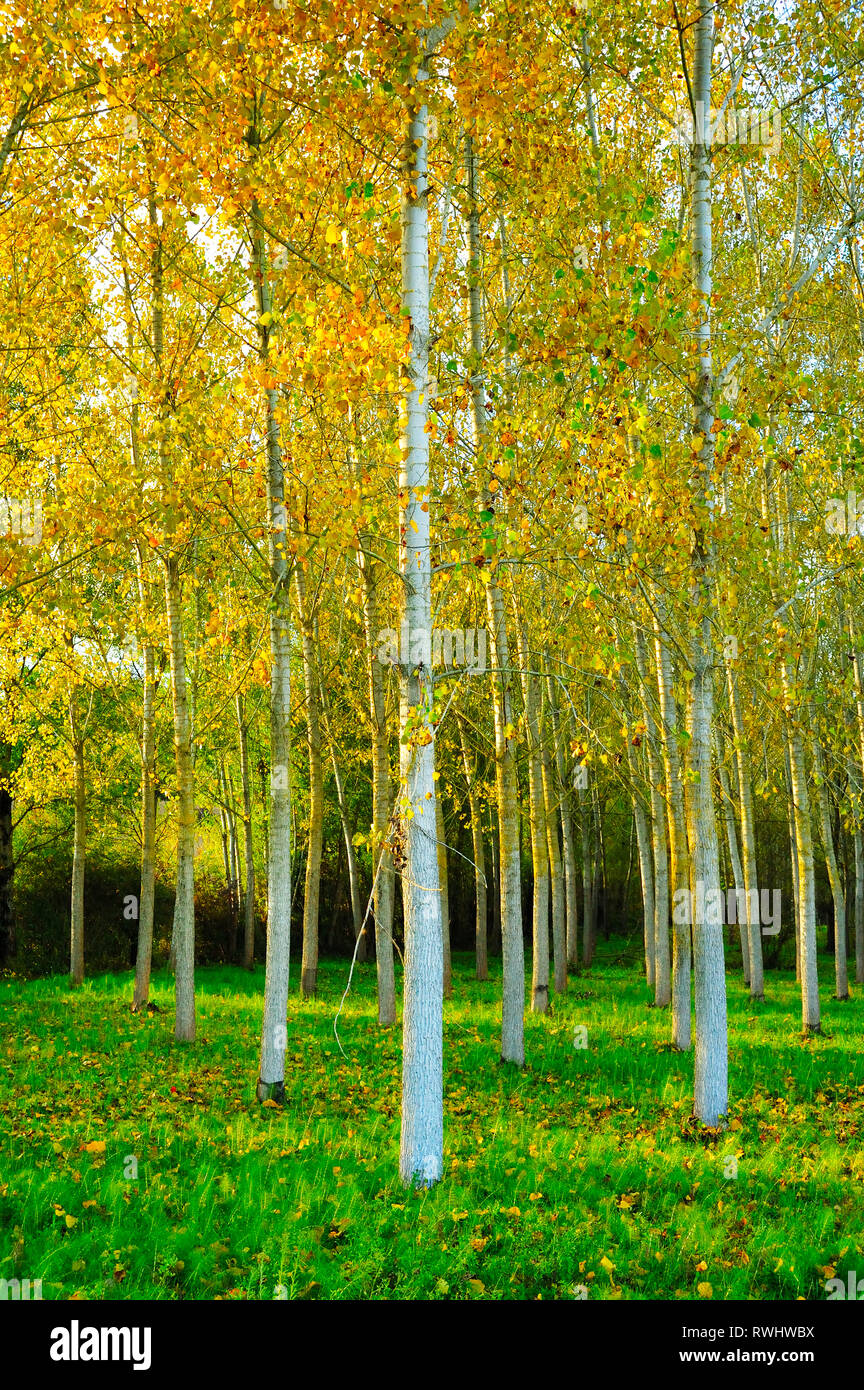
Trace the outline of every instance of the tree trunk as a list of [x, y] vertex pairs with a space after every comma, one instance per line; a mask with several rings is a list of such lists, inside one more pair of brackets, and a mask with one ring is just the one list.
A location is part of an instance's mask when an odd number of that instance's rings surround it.
[[552, 910], [553, 986], [556, 994], [564, 994], [567, 988], [566, 931], [566, 898], [563, 866], [558, 833], [557, 796], [553, 776], [552, 751], [548, 737], [550, 730], [544, 720], [541, 766], [548, 853]]
[[242, 879], [237, 828], [237, 819], [234, 792], [233, 779], [229, 768], [223, 762], [223, 776], [225, 783], [228, 820], [229, 848], [229, 858], [231, 869], [231, 904], [230, 959], [235, 962], [237, 955], [237, 930], [239, 922], [242, 896]]
[[558, 702], [557, 682], [550, 673], [547, 683], [547, 691], [551, 713], [555, 750], [555, 765], [557, 793], [561, 819], [563, 862], [564, 869], [566, 926], [565, 931], [566, 957], [566, 967], [577, 972], [579, 963], [578, 880], [575, 839], [570, 791], [566, 771], [567, 762], [561, 735], [561, 720]]
[[[665, 775], [669, 836], [670, 877], [674, 896], [673, 903], [682, 903], [681, 895], [690, 893], [690, 879], [683, 790], [677, 738], [677, 710], [672, 688], [672, 669], [668, 643], [663, 629], [664, 609], [659, 594], [655, 594], [655, 647], [660, 715], [660, 741]], [[691, 963], [691, 929], [689, 921], [682, 921], [682, 913], [673, 911], [672, 1006], [672, 1044], [680, 1050], [688, 1050], [691, 1044], [690, 973]]]
[[[0, 792], [0, 967], [5, 966], [15, 950], [14, 931], [14, 903], [13, 800], [9, 788], [1, 787]], [[3, 758], [3, 770], [8, 776], [8, 758]], [[6, 745], [0, 745], [5, 751]]]
[[655, 927], [654, 878], [651, 854], [651, 842], [643, 803], [638, 786], [638, 773], [630, 728], [625, 728], [628, 768], [631, 784], [631, 795], [639, 861], [643, 908], [643, 933], [646, 982], [654, 990], [656, 981], [655, 960]]
[[747, 751], [743, 716], [736, 672], [731, 658], [727, 658], [726, 667], [727, 686], [733, 730], [733, 744], [737, 777], [740, 814], [743, 884], [746, 897], [746, 916], [750, 993], [753, 999], [764, 999], [764, 976], [761, 925], [759, 914], [753, 919], [751, 905], [759, 902], [755, 830], [750, 769]]
[[784, 754], [784, 773], [786, 796], [785, 800], [790, 850], [790, 859], [794, 909], [794, 935], [796, 982], [800, 984], [801, 978], [800, 947], [800, 932], [801, 904], [794, 816], [793, 797], [788, 737], [784, 728], [783, 748]]
[[143, 632], [143, 668], [142, 717], [140, 754], [141, 762], [141, 858], [140, 895], [138, 910], [138, 937], [132, 1011], [139, 1012], [148, 1004], [151, 969], [155, 898], [155, 861], [156, 839], [155, 776], [156, 731], [155, 722], [155, 656], [153, 646], [146, 634], [149, 617], [149, 606], [143, 549], [139, 542], [137, 549], [137, 573]]
[[330, 728], [326, 697], [323, 686], [320, 686], [320, 701], [325, 730], [330, 750], [338, 808], [346, 853], [350, 900], [356, 960], [361, 963], [366, 960], [366, 938], [363, 922], [363, 912], [360, 892], [359, 871], [347, 806], [342, 777], [334, 740]]
[[742, 909], [742, 894], [744, 890], [744, 880], [736, 829], [734, 804], [723, 755], [722, 744], [718, 730], [717, 737], [717, 763], [722, 795], [722, 813], [726, 831], [730, 862], [735, 886], [736, 916], [739, 927], [743, 979], [746, 986], [750, 986], [750, 959], [748, 926], [749, 914], [749, 907]]
[[463, 764], [466, 780], [471, 828], [475, 891], [475, 976], [477, 980], [488, 980], [487, 931], [487, 884], [485, 870], [485, 852], [480, 801], [476, 791], [476, 762], [471, 758], [463, 719], [457, 715]]
[[71, 986], [81, 986], [84, 978], [84, 881], [86, 850], [86, 784], [83, 735], [80, 730], [75, 704], [74, 691], [69, 700], [69, 714], [74, 764], [74, 840], [71, 897], [71, 929], [70, 982]]
[[440, 781], [436, 785], [435, 805], [436, 809], [436, 848], [440, 889], [443, 954], [443, 993], [445, 998], [452, 997], [452, 967], [450, 933], [448, 863], [446, 835]]
[[853, 832], [853, 838], [855, 862], [855, 884], [854, 915], [855, 931], [856, 983], [864, 983], [864, 846], [862, 846], [862, 834], [860, 826], [856, 825]]
[[242, 694], [238, 691], [235, 700], [235, 707], [238, 730], [243, 813], [245, 871], [243, 966], [248, 970], [252, 970], [254, 965], [255, 888], [255, 875], [253, 845], [252, 803], [248, 747], [248, 733], [245, 718]]
[[401, 221], [402, 306], [411, 341], [401, 404], [400, 531], [399, 570], [402, 580], [403, 615], [413, 650], [399, 664], [401, 801], [405, 859], [402, 878], [405, 915], [405, 953], [403, 999], [403, 1053], [400, 1173], [403, 1183], [429, 1186], [440, 1179], [443, 1169], [443, 950], [441, 906], [436, 840], [435, 730], [427, 714], [432, 705], [431, 648], [432, 632], [429, 437], [426, 429], [428, 414], [429, 295], [428, 236], [428, 109], [421, 94], [428, 72], [421, 66], [406, 115], [403, 148]]
[[194, 954], [195, 949], [194, 862], [195, 811], [191, 729], [187, 685], [186, 655], [182, 625], [179, 565], [176, 555], [165, 559], [165, 592], [168, 627], [178, 808], [176, 893], [174, 919], [175, 977], [175, 1036], [176, 1040], [195, 1041]]
[[[274, 1099], [277, 1103], [284, 1102], [284, 1060], [287, 1041], [286, 1021], [290, 966], [291, 878], [290, 721], [290, 625], [287, 515], [284, 500], [284, 474], [278, 417], [279, 393], [274, 389], [265, 390], [268, 529], [269, 534], [268, 555], [272, 591], [269, 626], [271, 667], [270, 678], [270, 791], [268, 845], [268, 905], [266, 957], [260, 1064], [256, 1092], [258, 1100]], [[269, 353], [271, 299], [264, 242], [259, 235], [254, 243], [253, 281], [259, 308], [259, 359], [265, 363]], [[253, 218], [259, 219], [257, 204], [253, 204]]]
[[529, 786], [529, 813], [533, 874], [533, 924], [532, 995], [531, 1008], [533, 1012], [547, 1013], [549, 1004], [549, 867], [546, 818], [543, 787], [538, 698], [538, 679], [531, 669], [531, 661], [525, 625], [517, 615], [516, 622], [524, 698]]
[[[369, 540], [365, 532], [360, 534], [357, 560], [362, 582], [366, 640], [369, 652], [369, 702], [372, 733], [372, 807], [373, 901], [379, 1026], [392, 1026], [396, 1020], [393, 944], [394, 888], [393, 858], [390, 843], [391, 793], [386, 698], [383, 669], [375, 650], [379, 630], [377, 568], [369, 551]], [[354, 465], [358, 483], [362, 486], [362, 475], [358, 460]]]
[[655, 1007], [669, 1007], [671, 1000], [671, 971], [669, 929], [669, 875], [666, 807], [663, 790], [663, 773], [658, 747], [657, 725], [652, 708], [649, 681], [649, 667], [644, 632], [634, 623], [634, 644], [644, 725], [650, 797], [652, 848], [654, 876], [654, 937]]
[[[577, 791], [580, 816], [581, 868], [583, 900], [583, 968], [588, 969], [592, 963], [596, 933], [591, 846], [591, 828], [589, 817], [592, 813], [592, 805], [590, 797], [586, 793], [586, 787], [581, 781]], [[583, 766], [580, 770], [580, 776], [587, 777], [587, 768]]]
[[[713, 892], [720, 898], [719, 845], [715, 815], [712, 764], [713, 738], [712, 543], [697, 524], [691, 558], [691, 605], [695, 620], [691, 627], [691, 669], [694, 677], [687, 684], [687, 727], [690, 739], [685, 752], [687, 824], [693, 890], [704, 884], [707, 905]], [[693, 928], [695, 1025], [694, 1115], [706, 1125], [716, 1126], [728, 1108], [728, 1060], [723, 911], [698, 913]], [[714, 386], [710, 312], [713, 267], [712, 226], [711, 145], [703, 131], [697, 132], [691, 147], [691, 241], [695, 293], [700, 303], [694, 341], [699, 353], [699, 390], [694, 404], [693, 435], [700, 440], [695, 500], [698, 509], [705, 505], [715, 467], [714, 428]], [[701, 0], [694, 41], [693, 90], [697, 110], [710, 120], [714, 26], [713, 0]]]
[[[846, 908], [845, 897], [836, 855], [832, 831], [829, 801], [818, 732], [814, 732], [812, 741], [813, 769], [816, 783], [817, 805], [821, 837], [832, 896], [834, 919], [835, 996], [839, 1000], [849, 999], [847, 964], [846, 929]], [[814, 723], [811, 706], [811, 728]]]
[[[513, 682], [504, 600], [498, 581], [497, 570], [493, 569], [485, 586], [494, 673], [493, 684], [499, 870], [496, 877], [499, 888], [502, 955], [502, 1000], [501, 1059], [521, 1067], [524, 1063], [524, 1015], [525, 1003], [524, 948], [522, 920], [520, 822], [512, 714]], [[486, 408], [486, 383], [482, 369], [485, 341], [481, 271], [479, 208], [476, 193], [476, 161], [471, 136], [466, 137], [466, 169], [468, 181], [468, 213], [469, 253], [468, 276], [471, 346], [474, 367], [471, 379], [472, 410], [478, 474], [486, 467], [485, 448], [488, 420]], [[484, 479], [480, 492], [483, 510], [495, 510], [492, 494]]]
[[324, 801], [319, 702], [319, 687], [311, 617], [307, 609], [304, 572], [301, 565], [297, 563], [294, 573], [299, 622], [301, 633], [306, 704], [306, 717], [310, 788], [309, 805], [309, 824], [304, 897], [302, 961], [301, 968], [301, 992], [304, 997], [313, 997], [317, 986], [319, 907], [323, 830]]
[[798, 903], [799, 907], [798, 934], [802, 996], [802, 1023], [804, 1033], [821, 1032], [816, 949], [815, 878], [810, 809], [803, 738], [796, 722], [799, 707], [793, 670], [784, 658], [780, 664], [786, 714], [798, 884]]

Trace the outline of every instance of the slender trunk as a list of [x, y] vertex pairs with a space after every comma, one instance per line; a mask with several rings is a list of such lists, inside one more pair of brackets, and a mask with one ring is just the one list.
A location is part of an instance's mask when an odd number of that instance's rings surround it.
[[137, 547], [137, 566], [139, 597], [144, 631], [141, 754], [141, 862], [138, 937], [132, 1012], [143, 1010], [148, 1002], [151, 970], [155, 899], [155, 860], [156, 838], [155, 771], [156, 732], [155, 721], [155, 658], [154, 649], [146, 634], [149, 617], [149, 606], [143, 548], [139, 543]]
[[[392, 1026], [396, 1020], [393, 944], [394, 888], [393, 859], [390, 844], [391, 796], [390, 785], [390, 763], [384, 671], [374, 649], [379, 630], [377, 569], [369, 552], [367, 535], [360, 535], [357, 559], [362, 581], [365, 631], [369, 655], [369, 702], [372, 733], [372, 827], [374, 887], [373, 900], [379, 1026]], [[359, 463], [354, 467], [359, 482], [363, 483]]]
[[229, 814], [227, 807], [227, 786], [224, 773], [223, 761], [221, 755], [217, 759], [217, 791], [218, 797], [217, 810], [219, 821], [226, 895], [229, 907], [230, 916], [234, 914], [234, 901], [232, 877], [232, 864], [230, 846]]
[[452, 996], [452, 969], [450, 931], [448, 866], [447, 845], [440, 781], [436, 785], [435, 803], [436, 809], [436, 846], [440, 892], [443, 952], [443, 992], [445, 999]]
[[631, 795], [639, 861], [643, 908], [643, 932], [646, 981], [650, 988], [655, 988], [656, 979], [655, 958], [655, 925], [654, 880], [651, 843], [644, 807], [638, 784], [638, 772], [630, 728], [625, 730], [628, 765], [632, 791]]
[[[855, 783], [860, 805], [861, 788], [864, 783], [864, 659], [858, 644], [851, 604], [847, 609], [847, 622], [852, 654], [853, 686], [855, 697], [859, 761]], [[864, 983], [864, 863], [861, 824], [858, 818], [859, 811], [855, 818], [854, 829], [855, 862], [856, 868], [855, 916], [856, 983]]]
[[[657, 609], [659, 618], [655, 620], [655, 646], [660, 717], [660, 740], [665, 776], [669, 839], [670, 879], [673, 892], [673, 903], [681, 903], [681, 895], [690, 893], [690, 882], [683, 789], [678, 749], [677, 712], [672, 687], [672, 668], [668, 644], [662, 628], [663, 607], [657, 595]], [[691, 938], [690, 923], [673, 910], [672, 1003], [672, 1045], [681, 1050], [689, 1049], [691, 1042], [690, 990]]]
[[[7, 787], [0, 787], [0, 967], [4, 966], [15, 951], [14, 930], [14, 901], [13, 896], [14, 874], [13, 827], [13, 799]], [[0, 743], [3, 774], [8, 776], [8, 745]]]
[[551, 713], [555, 748], [555, 768], [557, 793], [561, 820], [565, 894], [565, 925], [566, 967], [574, 971], [578, 970], [579, 957], [578, 886], [578, 875], [575, 838], [570, 792], [566, 775], [566, 760], [561, 730], [561, 718], [558, 704], [557, 683], [551, 674], [548, 678], [547, 691]]
[[[195, 947], [194, 887], [194, 839], [195, 817], [191, 714], [187, 686], [187, 664], [182, 622], [179, 556], [167, 550], [163, 555], [164, 585], [168, 632], [178, 813], [175, 901], [172, 934], [171, 954], [175, 978], [175, 1038], [179, 1041], [195, 1041], [194, 953]], [[153, 243], [151, 265], [152, 307], [152, 350], [162, 398], [159, 409], [162, 416], [158, 447], [161, 478], [167, 483], [171, 476], [166, 439], [166, 408], [163, 384], [164, 311], [163, 229], [152, 194], [148, 201], [148, 214]]]
[[400, 771], [405, 860], [402, 879], [405, 916], [405, 953], [403, 999], [403, 1051], [400, 1173], [403, 1183], [430, 1186], [441, 1178], [443, 1167], [443, 952], [441, 902], [436, 843], [435, 727], [427, 714], [433, 703], [431, 656], [432, 625], [429, 436], [427, 432], [429, 327], [428, 205], [428, 111], [421, 94], [428, 72], [421, 66], [406, 114], [403, 148], [401, 223], [402, 308], [411, 340], [401, 403], [400, 530], [399, 569], [402, 580], [403, 618], [415, 649], [399, 665], [400, 717]]
[[649, 683], [649, 667], [644, 632], [634, 624], [634, 641], [643, 717], [650, 798], [652, 849], [654, 876], [654, 939], [655, 1007], [669, 1007], [671, 1000], [671, 970], [669, 928], [669, 874], [666, 808], [663, 791], [663, 773], [658, 747], [657, 726], [652, 707]]
[[237, 820], [233, 780], [230, 769], [223, 766], [223, 775], [225, 779], [228, 814], [229, 844], [229, 857], [231, 868], [232, 919], [231, 928], [231, 959], [235, 961], [237, 952], [237, 934], [242, 896], [242, 878], [237, 830]]
[[549, 863], [540, 742], [538, 679], [531, 669], [531, 658], [525, 625], [516, 617], [519, 659], [521, 667], [524, 698], [529, 788], [529, 814], [533, 875], [533, 897], [532, 1012], [547, 1013], [549, 1004]]
[[[580, 818], [581, 870], [583, 901], [583, 968], [589, 969], [593, 959], [596, 932], [594, 914], [593, 883], [591, 841], [591, 825], [589, 819], [592, 809], [591, 801], [586, 788], [581, 779], [577, 790]], [[587, 770], [584, 766], [580, 771], [580, 777], [587, 777]]]
[[243, 966], [248, 970], [252, 970], [254, 963], [255, 870], [254, 865], [251, 786], [248, 750], [248, 735], [242, 695], [238, 690], [235, 701], [235, 709], [237, 717], [243, 813], [245, 869]]
[[553, 779], [552, 756], [548, 742], [544, 739], [542, 759], [542, 781], [546, 826], [552, 909], [553, 975], [553, 985], [556, 994], [564, 994], [567, 988], [566, 932], [566, 903], [564, 873], [558, 833], [557, 796]]
[[501, 883], [498, 824], [495, 815], [490, 814], [490, 841], [492, 864], [492, 924], [490, 949], [494, 951], [500, 951], [502, 944], [501, 917]]
[[[685, 751], [687, 823], [692, 881], [695, 891], [704, 883], [706, 898], [713, 892], [720, 896], [719, 845], [715, 814], [712, 766], [713, 694], [712, 605], [712, 542], [697, 525], [691, 557], [691, 604], [695, 620], [691, 627], [691, 669], [694, 674], [687, 687], [687, 726], [690, 739]], [[693, 929], [695, 1029], [694, 1116], [710, 1127], [716, 1126], [728, 1108], [728, 1060], [723, 912], [697, 914]], [[694, 404], [693, 435], [699, 440], [698, 479], [694, 500], [700, 509], [706, 503], [715, 466], [714, 431], [714, 387], [710, 311], [712, 288], [712, 221], [711, 144], [700, 130], [691, 145], [691, 244], [694, 272], [694, 287], [699, 303], [694, 345], [699, 353], [699, 390]], [[694, 41], [693, 90], [697, 110], [710, 120], [714, 22], [713, 0], [701, 0]]]
[[[817, 805], [821, 837], [832, 896], [834, 919], [835, 997], [839, 1000], [849, 999], [847, 964], [846, 929], [846, 902], [835, 850], [831, 824], [830, 807], [818, 731], [812, 738], [813, 771], [816, 783]], [[811, 728], [814, 722], [811, 708]]]
[[864, 983], [864, 845], [862, 845], [862, 834], [860, 825], [856, 824], [853, 831], [853, 839], [855, 862], [855, 886], [854, 909], [856, 970], [855, 978], [857, 983]]
[[800, 961], [800, 891], [794, 817], [793, 797], [787, 732], [784, 727], [783, 738], [785, 801], [790, 852], [790, 860], [794, 910], [794, 937], [796, 982], [800, 983], [801, 978]]
[[71, 901], [71, 945], [70, 982], [72, 986], [82, 985], [84, 977], [84, 880], [86, 849], [86, 783], [84, 749], [84, 739], [81, 733], [73, 693], [69, 700], [69, 714], [74, 764], [74, 838]]
[[195, 1041], [194, 957], [195, 945], [194, 884], [194, 854], [195, 812], [191, 728], [187, 687], [187, 668], [182, 622], [179, 565], [176, 555], [165, 559], [165, 593], [168, 628], [178, 809], [176, 894], [174, 919], [175, 983], [175, 1036], [177, 1040]]
[[[284, 1103], [284, 1061], [287, 1042], [286, 1022], [290, 966], [291, 878], [290, 728], [290, 630], [287, 514], [284, 501], [284, 478], [279, 419], [279, 393], [269, 388], [265, 390], [268, 542], [268, 556], [271, 587], [269, 630], [271, 667], [270, 678], [270, 795], [268, 825], [268, 902], [266, 958], [260, 1063], [256, 1094], [260, 1102], [269, 1099]], [[264, 240], [259, 236], [255, 238], [252, 274], [259, 310], [259, 359], [265, 364], [269, 355], [271, 300]], [[253, 217], [259, 218], [257, 204], [253, 204]]]
[[319, 701], [319, 688], [312, 622], [307, 606], [304, 571], [299, 563], [294, 572], [299, 624], [301, 631], [306, 708], [306, 719], [310, 790], [309, 799], [309, 824], [304, 897], [302, 960], [301, 969], [301, 992], [304, 997], [313, 997], [317, 986], [320, 880], [323, 839], [324, 800]]
[[476, 764], [470, 754], [464, 721], [458, 716], [458, 724], [463, 764], [466, 780], [471, 827], [475, 891], [475, 977], [479, 980], [488, 980], [487, 931], [487, 884], [485, 870], [485, 852], [480, 801], [476, 791]]
[[781, 662], [781, 675], [785, 703], [798, 884], [798, 938], [802, 995], [802, 1025], [805, 1033], [820, 1031], [820, 1014], [816, 952], [815, 875], [810, 810], [803, 736], [797, 724], [798, 697], [795, 692], [794, 674], [789, 663], [784, 658]]
[[[524, 1065], [524, 1015], [525, 1003], [524, 948], [522, 920], [520, 821], [512, 716], [513, 682], [504, 600], [498, 580], [497, 569], [493, 568], [485, 588], [494, 669], [493, 684], [499, 870], [496, 876], [499, 891], [502, 953], [502, 997], [501, 1060]], [[468, 281], [472, 360], [471, 397], [478, 475], [486, 468], [485, 446], [488, 423], [486, 407], [486, 383], [482, 368], [485, 345], [476, 160], [471, 136], [466, 139], [469, 214], [468, 221], [469, 247]], [[481, 490], [482, 509], [494, 511], [493, 496], [484, 480]]]
[[359, 870], [341, 772], [334, 741], [330, 731], [326, 697], [322, 685], [320, 691], [321, 708], [327, 740], [330, 748], [338, 808], [345, 847], [349, 884], [349, 891], [356, 959], [359, 963], [366, 960], [366, 938], [363, 926], [363, 914], [360, 891]]
[[736, 916], [738, 921], [742, 959], [742, 972], [745, 985], [750, 986], [750, 958], [748, 925], [749, 913], [749, 903], [746, 909], [741, 907], [744, 888], [744, 878], [738, 844], [733, 801], [729, 780], [726, 770], [720, 736], [718, 731], [717, 763], [722, 795], [722, 813], [726, 832], [729, 856], [735, 887]]
[[764, 999], [764, 976], [760, 914], [753, 914], [751, 907], [759, 901], [756, 850], [755, 827], [750, 769], [746, 743], [743, 715], [736, 671], [729, 657], [726, 664], [727, 685], [732, 726], [740, 812], [743, 885], [746, 897], [746, 931], [748, 951], [750, 994], [753, 999]]

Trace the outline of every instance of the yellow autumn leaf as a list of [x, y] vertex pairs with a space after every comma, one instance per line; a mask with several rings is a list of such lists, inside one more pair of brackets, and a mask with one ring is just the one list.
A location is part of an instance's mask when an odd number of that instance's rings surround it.
[[697, 1292], [700, 1298], [710, 1299], [713, 1295], [712, 1285], [707, 1282], [700, 1282], [697, 1286]]
[[66, 1212], [65, 1217], [65, 1223], [68, 1228], [72, 1228], [76, 1223], [77, 1225], [78, 1218]]
[[482, 1295], [485, 1291], [485, 1286], [483, 1282], [475, 1277], [467, 1281], [470, 1288], [476, 1293]]
[[98, 1154], [105, 1152], [107, 1142], [99, 1140], [93, 1140], [86, 1144], [84, 1147], [87, 1152]]
[[600, 1261], [601, 1267], [611, 1274], [614, 1269], [614, 1265], [605, 1254]]
[[328, 244], [334, 244], [340, 241], [341, 237], [341, 230], [335, 223], [331, 223], [328, 227], [325, 234], [325, 239]]

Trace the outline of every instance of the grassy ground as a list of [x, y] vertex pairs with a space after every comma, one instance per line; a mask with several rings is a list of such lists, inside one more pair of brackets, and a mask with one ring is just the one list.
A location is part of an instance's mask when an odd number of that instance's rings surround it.
[[[130, 1015], [131, 975], [102, 976], [73, 994], [61, 979], [0, 983], [3, 1074], [0, 1105], [0, 1277], [42, 1278], [44, 1298], [273, 1298], [280, 1284], [291, 1298], [570, 1299], [580, 1284], [590, 1299], [823, 1299], [825, 1278], [864, 1268], [864, 991], [843, 1005], [830, 997], [830, 961], [820, 961], [824, 1035], [803, 1043], [794, 976], [771, 974], [766, 1005], [753, 1005], [730, 974], [730, 1124], [723, 1133], [701, 1132], [690, 1118], [693, 1058], [667, 1050], [669, 1014], [646, 1007], [648, 995], [634, 968], [605, 961], [575, 981], [548, 1018], [526, 1018], [527, 1067], [520, 1074], [497, 1063], [499, 960], [490, 983], [474, 982], [470, 958], [454, 958], [454, 996], [445, 1007], [445, 1178], [429, 1193], [407, 1193], [398, 1182], [400, 1035], [375, 1024], [374, 965], [359, 969], [339, 1024], [343, 1059], [332, 1024], [348, 971], [345, 962], [323, 963], [315, 1002], [290, 1001], [286, 1109], [260, 1108], [254, 1100], [263, 972], [204, 967], [198, 971], [198, 1041], [193, 1047], [172, 1041], [172, 979], [157, 975], [152, 996], [164, 1012], [145, 1018]], [[587, 1048], [573, 1047], [576, 1026], [587, 1028]]]

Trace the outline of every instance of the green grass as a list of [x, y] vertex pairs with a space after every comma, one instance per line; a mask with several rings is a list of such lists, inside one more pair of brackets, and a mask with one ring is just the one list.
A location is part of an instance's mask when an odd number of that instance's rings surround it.
[[[198, 972], [198, 1041], [191, 1046], [173, 1042], [172, 979], [159, 973], [151, 996], [164, 1012], [145, 1018], [130, 1014], [131, 975], [101, 976], [72, 993], [62, 979], [0, 982], [3, 1082], [0, 1103], [0, 1277], [42, 1278], [44, 1298], [271, 1298], [280, 1283], [291, 1298], [561, 1299], [583, 1284], [591, 1299], [822, 1299], [827, 1265], [864, 1274], [864, 1048], [861, 1041], [864, 992], [845, 1004], [830, 998], [830, 961], [820, 961], [824, 1035], [803, 1042], [794, 976], [771, 973], [765, 1006], [753, 1006], [730, 973], [730, 1124], [722, 1133], [702, 1130], [690, 1119], [693, 1057], [668, 1050], [669, 1012], [653, 1010], [635, 968], [606, 960], [575, 980], [547, 1018], [526, 1017], [527, 1067], [520, 1073], [497, 1062], [499, 978], [477, 984], [469, 957], [454, 957], [454, 995], [445, 1007], [445, 1177], [428, 1192], [405, 1192], [398, 1180], [400, 1032], [377, 1029], [373, 966], [360, 967], [339, 1024], [344, 1059], [333, 1034], [333, 1019], [347, 976], [346, 962], [322, 963], [319, 997], [304, 1004], [291, 986], [285, 1110], [259, 1107], [254, 1100], [264, 972], [202, 967]], [[588, 1027], [588, 1048], [572, 1045], [577, 1024]]]

